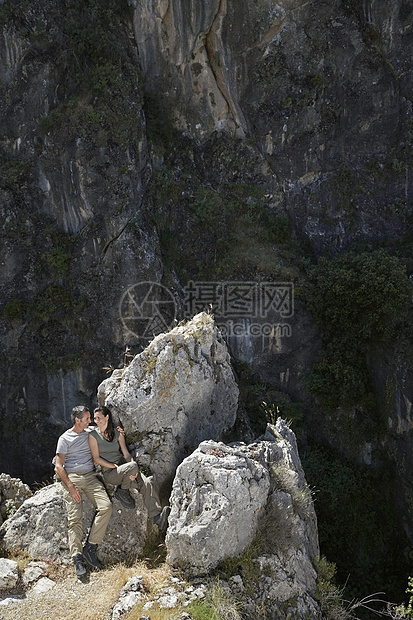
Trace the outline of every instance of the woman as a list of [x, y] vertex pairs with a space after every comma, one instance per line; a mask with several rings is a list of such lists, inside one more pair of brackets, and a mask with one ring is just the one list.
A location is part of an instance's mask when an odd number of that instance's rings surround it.
[[137, 464], [133, 459], [127, 448], [123, 431], [114, 427], [112, 413], [108, 407], [102, 406], [94, 409], [94, 420], [97, 427], [89, 433], [89, 446], [95, 463], [101, 465], [104, 480], [111, 485], [118, 485], [114, 495], [126, 508], [135, 508], [135, 503], [129, 489], [136, 489], [142, 493], [149, 517], [162, 531], [166, 530], [170, 510], [168, 505], [162, 511], [159, 499], [154, 489], [152, 482], [140, 472]]

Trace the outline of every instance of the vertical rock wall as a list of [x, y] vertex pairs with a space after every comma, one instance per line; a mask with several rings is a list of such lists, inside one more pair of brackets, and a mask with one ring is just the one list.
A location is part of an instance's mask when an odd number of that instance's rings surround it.
[[0, 111], [1, 134], [0, 147], [0, 291], [1, 393], [0, 430], [6, 440], [0, 452], [0, 469], [32, 482], [48, 474], [58, 434], [70, 424], [70, 410], [78, 403], [94, 406], [97, 383], [105, 377], [104, 367], [122, 358], [125, 348], [118, 303], [126, 288], [140, 281], [158, 281], [163, 267], [157, 253], [157, 238], [142, 216], [142, 201], [151, 173], [142, 107], [142, 83], [127, 3], [82, 3], [72, 0], [63, 4], [54, 2], [15, 3], [5, 2], [0, 5], [1, 30]]
[[[314, 255], [333, 253], [357, 241], [400, 241], [412, 225], [412, 146], [411, 1], [399, 0], [390, 4], [360, 0], [251, 2], [246, 0], [111, 1], [3, 0], [0, 5], [0, 268], [0, 469], [31, 483], [49, 473], [58, 434], [69, 425], [70, 408], [82, 402], [94, 407], [96, 388], [108, 374], [104, 367], [122, 367], [126, 344], [140, 350], [122, 322], [119, 307], [123, 293], [137, 282], [167, 282], [178, 298], [189, 279], [217, 279], [216, 252], [236, 257], [224, 277], [250, 280], [277, 279], [280, 273], [300, 286], [302, 277], [289, 250], [281, 255], [279, 236], [265, 244], [248, 224], [229, 239], [221, 218], [223, 194], [233, 207], [233, 194], [245, 186], [246, 213], [235, 212], [234, 229], [243, 216], [253, 222], [257, 210], [250, 188], [261, 190], [260, 208], [272, 216], [285, 216], [298, 237], [310, 241], [297, 260], [302, 267]], [[296, 304], [292, 339], [272, 339], [273, 348], [265, 353], [246, 336], [235, 350], [261, 378], [310, 403], [303, 380], [320, 346], [317, 331], [303, 304]], [[383, 386], [396, 373], [399, 386], [389, 418], [397, 454], [410, 454], [410, 404], [413, 400], [411, 386], [402, 378], [405, 363], [389, 353], [389, 368], [377, 370], [376, 390], [383, 404]], [[195, 224], [198, 214], [210, 216], [211, 202], [219, 230], [215, 238], [208, 227]], [[251, 262], [244, 264], [232, 247], [250, 249]], [[154, 128], [162, 135], [162, 147], [147, 141]], [[410, 344], [400, 355], [410, 357]]]
[[261, 159], [269, 187], [272, 180], [273, 208], [285, 208], [301, 232], [307, 236], [318, 251], [343, 246], [351, 239], [394, 237], [402, 235], [407, 218], [411, 217], [410, 202], [412, 190], [409, 124], [412, 84], [409, 68], [411, 43], [411, 5], [403, 0], [386, 7], [376, 2], [329, 2], [303, 3], [297, 0], [252, 2], [181, 0], [177, 2], [135, 2], [135, 35], [148, 88], [162, 94], [180, 126], [197, 140], [206, 140], [213, 131], [228, 130], [237, 136], [250, 136]]

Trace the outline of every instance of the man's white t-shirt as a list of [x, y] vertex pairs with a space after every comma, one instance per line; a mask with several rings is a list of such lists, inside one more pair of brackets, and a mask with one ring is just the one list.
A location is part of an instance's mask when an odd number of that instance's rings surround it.
[[64, 467], [67, 473], [82, 472], [94, 471], [94, 464], [91, 452], [89, 446], [89, 431], [84, 430], [80, 433], [76, 433], [71, 429], [69, 429], [59, 437], [56, 450], [56, 454], [65, 454]]

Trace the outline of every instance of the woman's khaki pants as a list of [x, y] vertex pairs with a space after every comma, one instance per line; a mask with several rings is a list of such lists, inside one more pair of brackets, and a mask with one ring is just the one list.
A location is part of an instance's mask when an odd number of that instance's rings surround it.
[[[137, 464], [134, 460], [117, 466], [116, 469], [103, 469], [103, 476], [105, 481], [112, 485], [120, 485], [122, 489], [137, 489], [143, 496], [145, 506], [151, 519], [160, 513], [162, 509], [159, 498], [151, 479], [146, 477], [140, 472]], [[130, 475], [134, 475], [138, 474], [135, 481], [130, 479]]]

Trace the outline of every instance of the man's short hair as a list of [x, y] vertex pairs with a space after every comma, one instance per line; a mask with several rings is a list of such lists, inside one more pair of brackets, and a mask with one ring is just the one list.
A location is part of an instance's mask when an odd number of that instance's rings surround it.
[[90, 413], [90, 409], [83, 405], [79, 405], [74, 407], [71, 412], [71, 417], [73, 424], [75, 424], [75, 420], [76, 418], [80, 420], [82, 419], [85, 412], [86, 412]]

